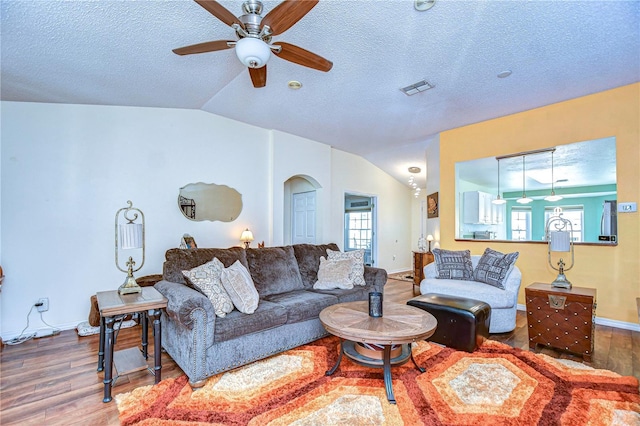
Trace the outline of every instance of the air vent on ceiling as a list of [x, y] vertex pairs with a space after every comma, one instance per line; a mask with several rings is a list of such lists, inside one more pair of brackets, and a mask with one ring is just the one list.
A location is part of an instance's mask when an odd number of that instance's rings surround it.
[[435, 86], [425, 80], [422, 80], [418, 82], [400, 89], [404, 93], [409, 96], [434, 88]]

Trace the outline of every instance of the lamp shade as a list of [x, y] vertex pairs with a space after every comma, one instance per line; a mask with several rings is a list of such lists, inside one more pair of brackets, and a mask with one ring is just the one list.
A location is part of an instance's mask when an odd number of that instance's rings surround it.
[[254, 238], [252, 233], [247, 227], [242, 233], [240, 239], [240, 241], [245, 242], [249, 242], [254, 240]]
[[128, 223], [123, 225], [119, 225], [119, 245], [121, 249], [138, 249], [143, 247], [143, 228], [142, 224], [134, 223]]
[[235, 48], [236, 54], [240, 61], [246, 66], [250, 68], [262, 68], [267, 62], [271, 55], [271, 48], [263, 41], [253, 37], [246, 37], [237, 41]]
[[427, 241], [433, 241], [434, 239], [433, 235], [429, 234], [427, 237]]
[[549, 243], [550, 247], [550, 251], [555, 252], [566, 252], [570, 251], [570, 231], [554, 231], [549, 233], [550, 242]]

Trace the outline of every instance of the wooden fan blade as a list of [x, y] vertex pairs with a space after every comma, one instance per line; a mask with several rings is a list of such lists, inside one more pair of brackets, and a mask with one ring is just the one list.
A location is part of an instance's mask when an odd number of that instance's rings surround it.
[[272, 35], [277, 35], [282, 33], [287, 30], [303, 17], [317, 4], [319, 0], [285, 0], [265, 15], [261, 22], [261, 28], [267, 25], [271, 28]]
[[322, 71], [327, 72], [332, 68], [333, 64], [332, 62], [318, 55], [292, 44], [281, 42], [277, 42], [273, 45], [282, 47], [280, 53], [274, 52], [277, 56], [288, 61], [307, 67]]
[[234, 22], [241, 26], [242, 24], [239, 19], [218, 2], [214, 0], [195, 0], [198, 4], [209, 12], [221, 21], [230, 27]]
[[216, 40], [218, 41], [213, 41], [196, 44], [179, 48], [173, 49], [173, 52], [179, 55], [185, 55], [210, 52], [232, 48], [227, 44], [228, 40]]
[[266, 65], [260, 68], [248, 68], [251, 79], [253, 84], [255, 88], [259, 88], [267, 86], [266, 85], [267, 73], [267, 69]]

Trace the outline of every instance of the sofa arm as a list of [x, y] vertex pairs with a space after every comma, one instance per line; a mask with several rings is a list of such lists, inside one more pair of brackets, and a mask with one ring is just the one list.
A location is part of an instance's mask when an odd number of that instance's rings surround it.
[[517, 266], [514, 266], [510, 273], [505, 278], [504, 284], [505, 290], [510, 291], [514, 294], [514, 303], [517, 303], [517, 300], [522, 279], [522, 274], [520, 270]]
[[367, 287], [372, 287], [376, 291], [383, 292], [383, 288], [387, 281], [387, 272], [385, 269], [367, 266], [365, 266], [364, 276]]
[[205, 316], [204, 323], [215, 322], [215, 314], [212, 303], [205, 295], [183, 284], [162, 280], [155, 284], [155, 288], [168, 299], [166, 313], [170, 318], [191, 331], [196, 323], [194, 319], [196, 316], [196, 312], [204, 312]]

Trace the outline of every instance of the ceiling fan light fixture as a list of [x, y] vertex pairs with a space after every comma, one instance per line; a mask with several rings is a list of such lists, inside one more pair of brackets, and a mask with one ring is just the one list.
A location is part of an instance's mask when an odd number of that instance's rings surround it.
[[246, 66], [250, 68], [260, 68], [266, 65], [271, 55], [271, 50], [268, 44], [258, 38], [250, 37], [246, 37], [239, 40], [236, 44], [235, 49], [238, 59]]

